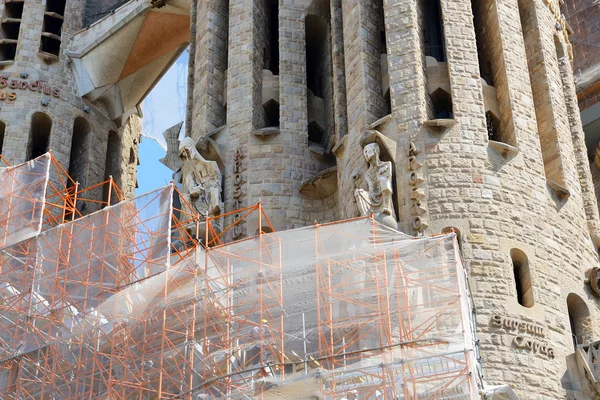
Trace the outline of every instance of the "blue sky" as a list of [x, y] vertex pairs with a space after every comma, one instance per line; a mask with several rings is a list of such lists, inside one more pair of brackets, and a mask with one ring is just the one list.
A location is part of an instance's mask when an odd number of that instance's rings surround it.
[[169, 183], [172, 178], [172, 172], [157, 160], [165, 156], [164, 141], [162, 134], [165, 130], [185, 119], [185, 109], [187, 78], [188, 53], [186, 50], [167, 72], [143, 102], [143, 112], [142, 127], [143, 137], [139, 149], [140, 166], [138, 166], [137, 174], [139, 187], [136, 191], [137, 196]]

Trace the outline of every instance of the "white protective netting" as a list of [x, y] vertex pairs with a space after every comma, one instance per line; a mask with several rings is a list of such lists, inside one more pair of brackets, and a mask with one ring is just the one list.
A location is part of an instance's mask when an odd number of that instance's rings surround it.
[[[183, 237], [172, 207], [173, 188], [169, 186], [38, 233], [39, 218], [33, 220], [33, 234], [0, 250], [0, 389], [4, 399], [130, 399], [134, 398], [237, 399], [352, 399], [475, 399], [472, 321], [463, 270], [454, 235], [414, 239], [366, 218], [266, 234], [206, 250]], [[8, 207], [1, 210], [6, 226], [13, 226]], [[17, 184], [33, 184], [29, 174]], [[28, 216], [35, 207], [23, 207]]]
[[51, 161], [49, 153], [25, 163], [15, 166], [0, 168], [0, 248], [22, 241], [40, 232], [42, 225], [42, 219], [45, 206], [45, 200]]

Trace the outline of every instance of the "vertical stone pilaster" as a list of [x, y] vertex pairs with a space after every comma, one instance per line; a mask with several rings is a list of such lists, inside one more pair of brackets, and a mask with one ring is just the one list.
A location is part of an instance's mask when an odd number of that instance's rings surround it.
[[[238, 186], [239, 194], [234, 193], [233, 185], [228, 185], [230, 192], [226, 193], [227, 204], [226, 209], [231, 210], [248, 206], [249, 177], [252, 173], [249, 161], [248, 145], [253, 128], [255, 87], [254, 77], [255, 73], [254, 19], [253, 0], [230, 0], [229, 17], [229, 54], [227, 92], [228, 103], [227, 110], [227, 125], [231, 139], [227, 149], [228, 168], [233, 169], [236, 161], [242, 162], [239, 172], [241, 182]], [[233, 172], [229, 176], [234, 176]]]
[[365, 173], [366, 167], [359, 142], [360, 135], [369, 125], [384, 115], [384, 104], [380, 83], [376, 78], [381, 76], [379, 46], [372, 45], [379, 40], [379, 28], [373, 21], [373, 8], [370, 2], [365, 0], [351, 0], [343, 2], [342, 6], [344, 33], [344, 48], [346, 79], [348, 126], [348, 135], [344, 147], [343, 154], [338, 153], [338, 165], [344, 165], [344, 169], [338, 170], [339, 190], [339, 201], [343, 218], [355, 217], [357, 212], [353, 198], [352, 175]]
[[[196, 34], [196, 46], [194, 66], [195, 76], [192, 111], [192, 120], [191, 137], [196, 140], [226, 123], [225, 88], [225, 82], [227, 78], [228, 36], [230, 22], [228, 5], [230, 1], [224, 0], [198, 1], [197, 9]], [[232, 0], [231, 5], [236, 3]]]
[[392, 106], [392, 114], [396, 129], [397, 152], [396, 157], [396, 187], [399, 210], [400, 225], [405, 232], [411, 232], [410, 206], [409, 192], [407, 188], [407, 166], [408, 148], [411, 140], [418, 140], [424, 149], [426, 132], [421, 123], [427, 119], [427, 103], [426, 78], [424, 60], [422, 49], [421, 8], [418, 0], [385, 0], [385, 18], [388, 47], [388, 67], [390, 82], [390, 94]]
[[335, 132], [335, 138], [333, 142], [339, 140], [348, 133], [348, 126], [347, 115], [345, 71], [344, 60], [343, 14], [342, 9], [342, 0], [331, 0], [332, 49], [333, 75], [334, 106]]

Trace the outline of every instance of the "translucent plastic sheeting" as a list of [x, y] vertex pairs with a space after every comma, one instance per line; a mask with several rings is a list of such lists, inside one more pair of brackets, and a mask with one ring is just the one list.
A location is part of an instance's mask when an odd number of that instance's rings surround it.
[[0, 249], [31, 237], [40, 232], [42, 225], [42, 220], [45, 204], [45, 198], [51, 159], [49, 153], [28, 162], [12, 167], [0, 168]]
[[[25, 341], [28, 350], [10, 353], [22, 356], [6, 360], [0, 378], [0, 392], [10, 393], [8, 398], [115, 399], [145, 398], [226, 399], [303, 399], [308, 398], [341, 399], [352, 394], [358, 399], [470, 399], [476, 392], [470, 374], [474, 367], [470, 314], [464, 274], [453, 235], [414, 239], [367, 219], [363, 219], [269, 234], [206, 250], [199, 248], [168, 269], [170, 254], [160, 251], [161, 259], [154, 264], [166, 266], [138, 276], [133, 261], [117, 264], [125, 279], [116, 284], [115, 269], [70, 269], [70, 274], [43, 268], [33, 277], [34, 287], [25, 310], [36, 317], [32, 327], [45, 333], [33, 339], [30, 326]], [[15, 300], [3, 302], [5, 316], [21, 303]], [[86, 276], [86, 286], [76, 282]]]
[[56, 344], [61, 348], [81, 332], [93, 329], [109, 322], [97, 309], [105, 301], [123, 288], [166, 270], [170, 262], [170, 232], [172, 187], [166, 187], [129, 201], [123, 202], [41, 233], [31, 239], [6, 247], [0, 251], [0, 360], [13, 359], [24, 354], [44, 354]]

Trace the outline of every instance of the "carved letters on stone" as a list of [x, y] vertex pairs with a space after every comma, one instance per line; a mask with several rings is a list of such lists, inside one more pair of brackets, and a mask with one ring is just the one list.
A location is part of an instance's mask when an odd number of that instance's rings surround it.
[[410, 141], [408, 156], [409, 174], [409, 184], [411, 188], [410, 197], [410, 213], [412, 217], [412, 227], [415, 232], [422, 233], [428, 226], [425, 215], [427, 211], [425, 205], [421, 200], [426, 196], [421, 189], [421, 186], [424, 181], [421, 171], [423, 165], [418, 161], [417, 156], [420, 152], [417, 148], [414, 142]]
[[[243, 201], [244, 193], [242, 192], [243, 176], [242, 178], [243, 166], [242, 161], [244, 157], [239, 148], [236, 152], [234, 162], [234, 185], [233, 187], [234, 191], [233, 195], [234, 203], [234, 209], [238, 210], [243, 208]], [[234, 219], [235, 224], [233, 230], [233, 240], [240, 240], [244, 235], [244, 228], [245, 220], [240, 221], [241, 215], [239, 212], [235, 214]]]
[[[512, 339], [512, 346], [516, 348], [530, 351], [534, 354], [540, 354], [552, 359], [555, 357], [554, 350], [552, 347], [537, 338], [544, 338], [545, 338], [546, 334], [545, 328], [541, 325], [499, 315], [493, 315], [491, 323], [493, 327], [499, 329], [504, 329], [509, 332], [513, 331], [519, 334]], [[539, 337], [527, 337], [525, 334], [533, 335]]]

